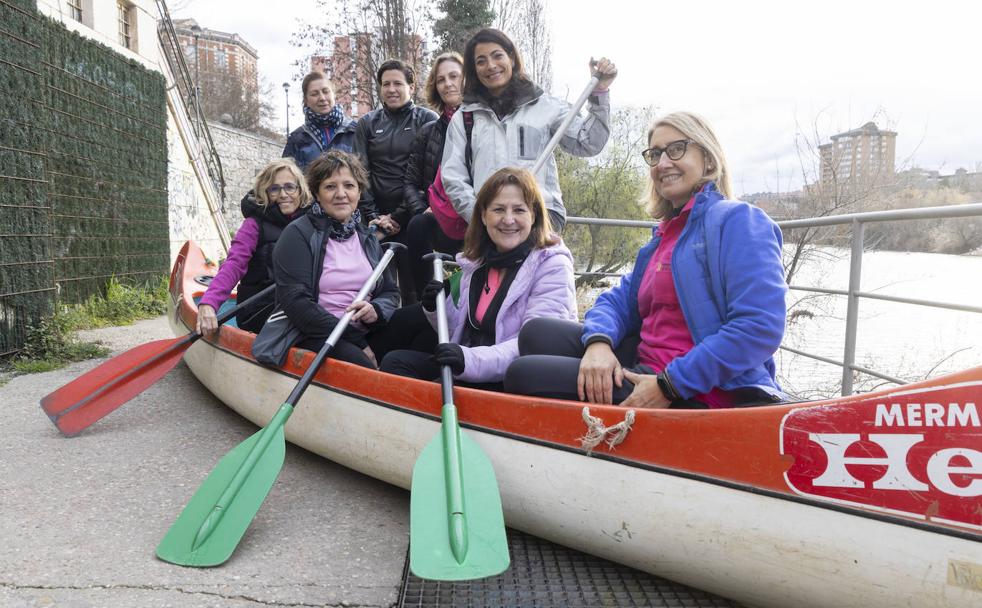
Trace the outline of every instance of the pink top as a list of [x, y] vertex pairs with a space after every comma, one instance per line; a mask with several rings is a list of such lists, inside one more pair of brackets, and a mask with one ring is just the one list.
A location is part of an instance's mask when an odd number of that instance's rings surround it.
[[208, 305], [217, 310], [229, 297], [232, 290], [245, 275], [250, 261], [257, 247], [259, 238], [259, 225], [256, 219], [249, 217], [242, 222], [231, 243], [228, 255], [198, 305]]
[[486, 284], [482, 287], [480, 295], [475, 311], [476, 321], [479, 323], [483, 322], [483, 317], [494, 298], [502, 282], [503, 272], [496, 268], [489, 268], [487, 278]]
[[[676, 217], [660, 223], [655, 233], [661, 239], [646, 269], [639, 287], [638, 300], [639, 313], [642, 319], [641, 342], [638, 348], [638, 361], [658, 372], [662, 372], [674, 358], [685, 355], [695, 346], [678, 300], [671, 269], [672, 253], [694, 205], [694, 196]], [[727, 393], [717, 387], [707, 394], [694, 396], [695, 400], [705, 403], [711, 408], [732, 407], [733, 401]]]
[[323, 270], [320, 277], [318, 302], [321, 307], [331, 314], [339, 318], [344, 315], [348, 306], [353, 302], [357, 293], [372, 274], [373, 269], [356, 234], [344, 241], [330, 239], [326, 240]]

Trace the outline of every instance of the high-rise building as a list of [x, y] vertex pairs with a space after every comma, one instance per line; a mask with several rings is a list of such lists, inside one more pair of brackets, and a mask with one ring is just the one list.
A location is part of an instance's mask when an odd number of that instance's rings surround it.
[[892, 178], [895, 171], [895, 152], [896, 132], [879, 129], [874, 122], [868, 122], [859, 128], [831, 136], [831, 142], [819, 146], [821, 162], [821, 186], [826, 190], [834, 188], [845, 189], [861, 184], [871, 184], [880, 180]]
[[189, 69], [193, 78], [199, 79], [203, 89], [227, 87], [229, 79], [235, 79], [241, 86], [243, 90], [254, 96], [258, 91], [257, 51], [239, 35], [200, 27], [194, 19], [180, 19], [173, 22]]
[[358, 33], [345, 36], [336, 36], [333, 41], [333, 49], [330, 55], [316, 55], [311, 57], [311, 70], [323, 72], [334, 85], [337, 103], [341, 104], [347, 114], [357, 118], [372, 110], [373, 106], [371, 91], [374, 87], [374, 74], [370, 73], [366, 58], [370, 56], [372, 39], [368, 33]]
[[[368, 33], [363, 32], [340, 36], [336, 36], [333, 40], [330, 54], [311, 56], [311, 71], [322, 71], [334, 84], [337, 101], [350, 116], [357, 118], [372, 110], [377, 96], [377, 89], [374, 70], [384, 59], [377, 56], [378, 48], [373, 48], [373, 44], [377, 45], [377, 38]], [[418, 99], [422, 92], [421, 88], [427, 74], [421, 72], [421, 58], [425, 51], [425, 42], [419, 35], [410, 35], [405, 39], [406, 50], [399, 58], [414, 66], [416, 73], [416, 93], [414, 97]]]

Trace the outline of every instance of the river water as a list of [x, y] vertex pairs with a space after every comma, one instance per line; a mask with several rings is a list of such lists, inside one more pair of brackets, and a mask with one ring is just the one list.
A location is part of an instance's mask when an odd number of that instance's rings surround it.
[[[902, 379], [913, 381], [982, 364], [982, 313], [965, 312], [860, 298], [856, 356], [856, 364]], [[938, 254], [877, 251], [863, 255], [861, 290], [881, 294], [982, 307], [982, 256], [958, 256]], [[806, 294], [800, 291], [791, 291], [788, 298], [790, 313], [785, 345], [840, 361], [844, 358], [846, 296]], [[780, 381], [785, 389], [801, 397], [813, 397], [838, 394], [841, 377], [841, 368], [781, 350], [776, 358]], [[848, 249], [820, 248], [792, 282], [797, 285], [847, 290], [850, 263]], [[871, 390], [884, 382], [861, 373], [855, 380], [856, 391]]]
[[[982, 314], [865, 299], [860, 299], [855, 362], [860, 365], [896, 378], [912, 381], [982, 365]], [[982, 256], [958, 256], [938, 254], [874, 251], [863, 255], [861, 290], [880, 294], [982, 307]], [[789, 316], [784, 345], [842, 362], [845, 336], [846, 296], [790, 291], [788, 296]], [[842, 371], [840, 367], [781, 350], [775, 355], [780, 385], [796, 398], [810, 399], [840, 395]], [[815, 250], [792, 281], [795, 285], [844, 290], [848, 288], [849, 249], [822, 247]], [[856, 374], [853, 391], [862, 392], [895, 385], [865, 374]], [[582, 314], [601, 290], [597, 288], [584, 298], [580, 310]]]

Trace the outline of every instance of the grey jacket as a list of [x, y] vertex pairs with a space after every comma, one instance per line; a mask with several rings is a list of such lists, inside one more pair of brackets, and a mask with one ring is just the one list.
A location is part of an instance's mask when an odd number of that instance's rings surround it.
[[[442, 163], [442, 178], [444, 187], [457, 213], [466, 221], [470, 221], [477, 193], [486, 180], [496, 171], [505, 167], [523, 167], [531, 169], [539, 155], [571, 108], [571, 104], [546, 93], [520, 104], [514, 111], [499, 120], [489, 106], [482, 102], [466, 103], [455, 113], [448, 129]], [[583, 157], [596, 155], [604, 148], [610, 133], [610, 105], [608, 92], [589, 97], [587, 117], [579, 116], [571, 123], [559, 145], [568, 153]], [[566, 213], [559, 185], [557, 165], [554, 157], [550, 157], [536, 177], [543, 194], [547, 208], [565, 217]], [[465, 161], [466, 136], [463, 118], [464, 112], [473, 112], [472, 149], [472, 180]]]

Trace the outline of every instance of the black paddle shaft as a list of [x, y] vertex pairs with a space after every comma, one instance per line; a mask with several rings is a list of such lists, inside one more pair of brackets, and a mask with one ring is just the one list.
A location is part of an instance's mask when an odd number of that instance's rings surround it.
[[[243, 301], [238, 303], [232, 308], [223, 313], [217, 317], [217, 324], [219, 327], [236, 315], [240, 311], [262, 297], [272, 293], [275, 288], [275, 284], [272, 284]], [[201, 337], [201, 334], [194, 330], [188, 337], [194, 340]]]
[[[285, 403], [295, 406], [311, 382], [313, 378], [347, 327], [355, 311], [348, 310], [341, 318], [312, 362], [308, 367], [301, 379], [287, 399]], [[396, 242], [382, 244], [387, 250], [369, 278], [363, 285], [352, 302], [364, 300], [379, 279], [397, 251], [403, 251], [407, 249], [405, 245]]]

